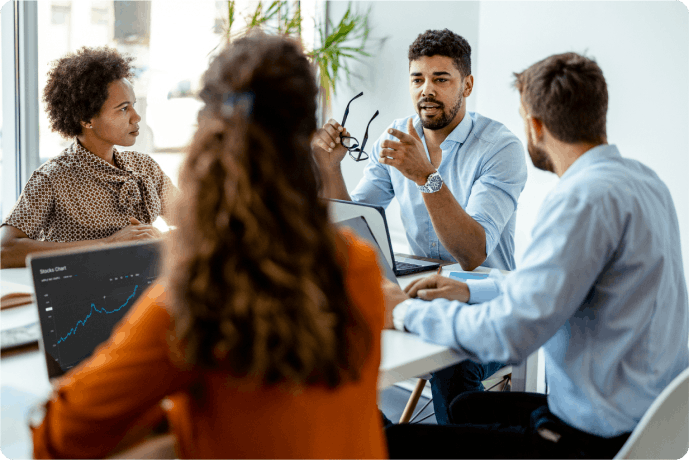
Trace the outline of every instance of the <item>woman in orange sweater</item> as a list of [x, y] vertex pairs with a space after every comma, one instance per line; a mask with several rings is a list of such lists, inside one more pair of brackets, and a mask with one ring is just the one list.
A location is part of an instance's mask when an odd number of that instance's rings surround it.
[[43, 424], [33, 428], [35, 457], [100, 457], [114, 454], [165, 414], [176, 440], [176, 455], [187, 458], [240, 458], [383, 457], [387, 455], [376, 399], [384, 309], [380, 273], [373, 250], [346, 232], [338, 232], [329, 221], [326, 204], [319, 199], [320, 177], [309, 146], [316, 127], [316, 88], [311, 66], [297, 44], [288, 39], [253, 34], [236, 41], [214, 60], [204, 77], [199, 125], [180, 174], [181, 200], [176, 211], [178, 228], [172, 236], [165, 276], [143, 296], [94, 355], [64, 377], [47, 405]]

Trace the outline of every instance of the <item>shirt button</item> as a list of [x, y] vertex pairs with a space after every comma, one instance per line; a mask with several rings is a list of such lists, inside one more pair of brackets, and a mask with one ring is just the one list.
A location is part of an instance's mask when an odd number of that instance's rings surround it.
[[437, 246], [436, 245], [436, 243], [434, 242], [430, 245], [433, 247]]

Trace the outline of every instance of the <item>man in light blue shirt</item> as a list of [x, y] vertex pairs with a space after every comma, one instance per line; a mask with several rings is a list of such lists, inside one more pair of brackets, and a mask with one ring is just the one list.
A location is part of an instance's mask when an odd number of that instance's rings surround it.
[[[523, 149], [517, 137], [501, 124], [475, 113], [467, 112], [465, 99], [472, 93], [473, 78], [471, 74], [470, 47], [464, 38], [446, 29], [442, 31], [430, 30], [420, 35], [409, 48], [410, 93], [418, 114], [394, 121], [373, 147], [362, 179], [350, 197], [344, 183], [340, 163], [347, 152], [340, 137], [350, 135], [336, 120], [330, 120], [315, 136], [313, 144], [321, 169], [327, 175], [325, 197], [352, 200], [387, 207], [394, 196], [398, 199], [407, 239], [415, 255], [458, 262], [469, 271], [480, 265], [509, 270], [515, 269], [514, 254], [515, 209], [527, 176]], [[447, 423], [447, 406], [454, 397], [464, 391], [482, 389], [481, 381], [501, 367], [497, 362], [487, 367], [467, 362], [434, 374], [430, 380], [438, 423]]]
[[[568, 456], [603, 458], [614, 456], [655, 398], [689, 363], [689, 307], [680, 247], [679, 225], [669, 190], [653, 171], [636, 161], [623, 158], [616, 147], [606, 143], [607, 88], [602, 72], [595, 62], [572, 52], [549, 57], [516, 76], [530, 155], [536, 167], [556, 173], [561, 179], [541, 207], [528, 249], [519, 268], [502, 279], [498, 273], [485, 280], [462, 283], [437, 276], [421, 280], [408, 287], [409, 298], [396, 286], [387, 286], [388, 301], [397, 306], [392, 313], [394, 324], [435, 343], [451, 346], [473, 360], [518, 363], [543, 346], [549, 395], [510, 394], [501, 396], [499, 407], [489, 417], [466, 407], [478, 407], [470, 396], [456, 399], [450, 408], [451, 421], [462, 425], [448, 426], [442, 433], [431, 429], [396, 426], [387, 430], [391, 456], [458, 457], [488, 457], [561, 458]], [[479, 394], [481, 409], [490, 415], [495, 399], [491, 394]], [[478, 454], [465, 444], [482, 445]], [[414, 450], [415, 443], [423, 444], [422, 450]]]

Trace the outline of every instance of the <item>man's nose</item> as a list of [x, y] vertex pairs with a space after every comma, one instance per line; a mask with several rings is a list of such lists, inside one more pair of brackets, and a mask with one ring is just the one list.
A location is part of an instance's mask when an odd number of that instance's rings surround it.
[[435, 96], [435, 90], [434, 86], [432, 82], [427, 82], [423, 84], [422, 92], [422, 96], [425, 97], [431, 96]]

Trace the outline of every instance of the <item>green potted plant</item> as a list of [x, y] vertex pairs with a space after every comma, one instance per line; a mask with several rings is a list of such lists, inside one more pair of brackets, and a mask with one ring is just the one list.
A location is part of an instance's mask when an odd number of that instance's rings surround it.
[[[314, 19], [319, 42], [310, 49], [304, 45], [305, 51], [316, 67], [320, 90], [320, 102], [319, 125], [325, 121], [329, 111], [331, 99], [343, 77], [348, 83], [354, 75], [350, 67], [351, 61], [356, 61], [369, 56], [367, 51], [370, 30], [368, 19], [370, 9], [363, 13], [356, 12], [350, 3], [337, 24], [328, 18], [320, 22]], [[282, 34], [298, 39], [305, 45], [302, 35], [303, 16], [300, 2], [290, 2], [283, 0], [273, 1], [265, 7], [263, 2], [258, 2], [256, 7], [245, 19], [245, 25], [238, 24], [238, 14], [235, 0], [228, 0], [228, 10], [222, 44], [227, 43], [255, 28], [260, 28], [268, 33]]]

